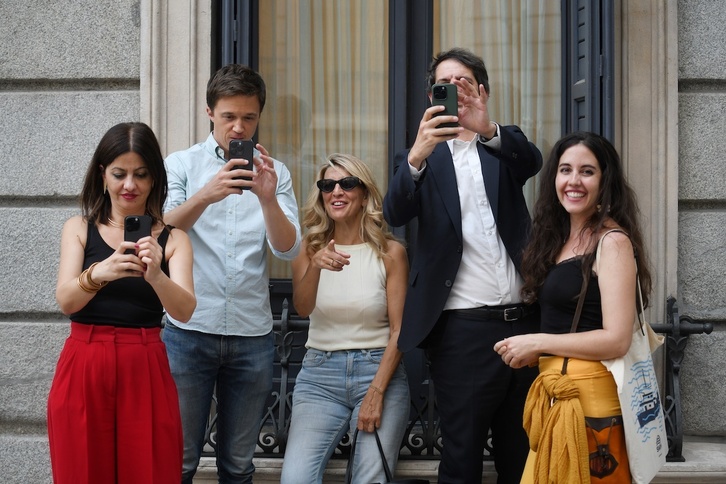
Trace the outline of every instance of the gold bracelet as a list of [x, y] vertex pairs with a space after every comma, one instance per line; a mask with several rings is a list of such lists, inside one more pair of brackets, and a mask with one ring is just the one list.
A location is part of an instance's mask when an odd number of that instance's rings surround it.
[[372, 384], [368, 386], [375, 392], [379, 393], [382, 397], [384, 394], [384, 392], [378, 387]]
[[86, 281], [90, 287], [97, 291], [104, 287], [109, 281], [104, 281], [97, 284], [92, 278], [92, 274], [93, 270], [98, 263], [99, 262], [95, 262], [85, 271], [86, 275]]
[[94, 289], [90, 287], [88, 287], [84, 281], [87, 275], [87, 270], [86, 270], [79, 275], [76, 281], [79, 288], [83, 291], [87, 293], [96, 293], [98, 289]]
[[99, 262], [94, 262], [89, 268], [85, 270], [78, 276], [77, 280], [77, 284], [80, 289], [87, 293], [96, 293], [108, 283], [108, 281], [104, 281], [100, 283], [96, 283], [92, 278], [92, 272], [94, 268]]

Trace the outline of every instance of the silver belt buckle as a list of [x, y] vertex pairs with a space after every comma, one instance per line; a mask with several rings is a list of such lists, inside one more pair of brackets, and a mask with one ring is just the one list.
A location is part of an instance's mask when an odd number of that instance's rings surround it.
[[504, 309], [504, 321], [514, 321], [518, 319], [520, 319], [515, 315], [510, 316], [510, 313], [513, 313], [520, 309], [515, 307], [514, 308], [510, 308]]

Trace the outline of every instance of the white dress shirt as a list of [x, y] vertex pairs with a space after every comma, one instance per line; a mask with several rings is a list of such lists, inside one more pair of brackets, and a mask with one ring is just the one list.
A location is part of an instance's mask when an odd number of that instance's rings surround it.
[[[498, 231], [486, 191], [477, 146], [479, 142], [495, 150], [501, 150], [500, 128], [497, 124], [497, 135], [486, 142], [479, 134], [469, 141], [451, 140], [446, 142], [452, 154], [462, 218], [463, 253], [461, 263], [444, 309], [466, 309], [484, 306], [494, 306], [512, 304], [521, 302], [520, 291], [523, 281], [508, 253]], [[409, 165], [414, 180], [418, 180], [425, 167], [424, 163], [420, 171]]]

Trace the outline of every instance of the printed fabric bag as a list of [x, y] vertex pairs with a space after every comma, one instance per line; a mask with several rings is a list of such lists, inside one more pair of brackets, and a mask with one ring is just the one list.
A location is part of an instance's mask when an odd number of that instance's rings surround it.
[[666, 461], [668, 445], [664, 415], [652, 357], [652, 353], [663, 343], [663, 336], [657, 335], [644, 319], [641, 287], [639, 278], [637, 282], [638, 301], [637, 316], [634, 321], [631, 347], [624, 357], [601, 361], [612, 374], [617, 385], [623, 420], [628, 459], [633, 482], [637, 484], [647, 484], [653, 479]]

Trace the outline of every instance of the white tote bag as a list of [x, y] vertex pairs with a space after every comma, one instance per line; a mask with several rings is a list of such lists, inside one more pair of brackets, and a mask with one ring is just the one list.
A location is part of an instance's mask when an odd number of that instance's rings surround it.
[[666, 461], [668, 446], [664, 415], [653, 362], [652, 354], [663, 342], [663, 336], [657, 335], [644, 319], [641, 288], [639, 278], [637, 282], [638, 301], [637, 316], [634, 321], [631, 347], [624, 357], [601, 361], [612, 374], [617, 385], [622, 414], [628, 459], [633, 482], [637, 484], [646, 484], [651, 482]]

